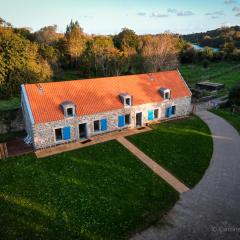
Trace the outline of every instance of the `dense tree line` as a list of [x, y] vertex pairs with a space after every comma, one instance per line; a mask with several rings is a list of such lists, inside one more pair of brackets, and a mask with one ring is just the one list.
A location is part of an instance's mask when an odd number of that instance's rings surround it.
[[44, 27], [38, 31], [33, 33], [28, 29], [22, 28], [15, 28], [10, 24], [0, 18], [0, 93], [2, 98], [19, 94], [20, 86], [23, 83], [31, 83], [49, 81], [56, 79], [65, 71], [77, 71], [80, 77], [89, 77], [108, 76], [139, 73], [153, 71], [157, 71], [168, 68], [176, 68], [178, 64], [179, 44], [178, 45], [179, 38], [169, 33], [156, 36], [150, 35], [139, 36], [132, 30], [125, 28], [118, 34], [114, 36], [94, 35], [89, 35], [85, 33], [77, 21], [75, 22], [71, 21], [64, 34], [58, 33], [56, 25]]
[[184, 40], [177, 35], [167, 33], [156, 35], [137, 35], [133, 30], [125, 28], [118, 34], [113, 36], [99, 35], [90, 35], [86, 34], [77, 21], [71, 21], [67, 27], [64, 34], [57, 32], [57, 25], [46, 26], [36, 32], [32, 32], [28, 29], [24, 28], [15, 28], [9, 23], [0, 18], [0, 97], [5, 98], [19, 94], [21, 83], [30, 83], [50, 81], [60, 79], [65, 72], [73, 71], [78, 73], [79, 78], [120, 75], [159, 71], [165, 69], [172, 69], [178, 67], [178, 61], [187, 62], [193, 62], [201, 60], [216, 60], [221, 59], [221, 55], [212, 52], [211, 48], [206, 48], [201, 52], [195, 51], [190, 43]]

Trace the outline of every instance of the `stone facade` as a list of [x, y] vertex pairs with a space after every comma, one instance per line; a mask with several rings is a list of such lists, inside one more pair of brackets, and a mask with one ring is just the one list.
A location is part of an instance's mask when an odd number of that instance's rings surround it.
[[[176, 111], [174, 117], [183, 116], [188, 115], [191, 110], [191, 97], [178, 98], [180, 99], [167, 100], [163, 102], [157, 103], [150, 103], [137, 106], [126, 106], [121, 109], [102, 113], [98, 113], [93, 115], [81, 116], [69, 117], [62, 120], [51, 122], [38, 124], [34, 124], [29, 129], [29, 123], [27, 117], [25, 118], [27, 123], [26, 124], [27, 132], [32, 135], [33, 142], [35, 149], [39, 149], [48, 147], [67, 142], [68, 141], [64, 140], [56, 141], [55, 133], [55, 129], [64, 127], [69, 126], [71, 127], [71, 136], [70, 141], [75, 141], [79, 140], [79, 124], [86, 123], [87, 129], [87, 137], [91, 137], [97, 134], [101, 134], [122, 129], [118, 127], [118, 116], [121, 115], [130, 114], [130, 124], [124, 127], [132, 128], [136, 127], [136, 113], [142, 112], [142, 126], [149, 122], [148, 117], [148, 111], [150, 110], [159, 109], [159, 115], [158, 120], [166, 119], [166, 109], [171, 106], [176, 105]], [[107, 118], [107, 131], [102, 131], [94, 132], [94, 121], [104, 119], [102, 118]]]

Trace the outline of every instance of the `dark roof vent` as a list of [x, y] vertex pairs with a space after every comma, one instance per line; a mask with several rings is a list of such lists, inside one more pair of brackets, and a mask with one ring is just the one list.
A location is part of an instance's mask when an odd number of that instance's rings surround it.
[[154, 81], [155, 79], [152, 73], [150, 73], [148, 74], [149, 78], [150, 81]]

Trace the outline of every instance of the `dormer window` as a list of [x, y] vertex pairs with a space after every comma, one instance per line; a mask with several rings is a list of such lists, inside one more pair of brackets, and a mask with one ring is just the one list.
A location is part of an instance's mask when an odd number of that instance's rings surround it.
[[123, 106], [131, 106], [132, 104], [132, 99], [131, 95], [130, 95], [126, 93], [123, 93], [121, 94], [120, 95], [121, 102], [125, 105]]
[[63, 101], [65, 102], [61, 103], [61, 108], [62, 106], [63, 113], [65, 117], [72, 117], [76, 115], [76, 107], [74, 103], [70, 101]]
[[72, 117], [73, 115], [73, 108], [67, 108], [67, 115], [68, 117]]
[[170, 92], [165, 92], [164, 95], [164, 100], [171, 98], [170, 97]]
[[169, 100], [171, 97], [171, 93], [170, 89], [164, 88], [160, 88], [160, 93], [163, 99], [165, 100]]
[[126, 98], [125, 100], [125, 104], [128, 106], [131, 106], [131, 98]]

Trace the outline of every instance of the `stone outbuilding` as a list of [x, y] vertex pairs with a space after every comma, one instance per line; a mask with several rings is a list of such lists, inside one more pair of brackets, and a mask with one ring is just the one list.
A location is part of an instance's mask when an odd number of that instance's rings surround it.
[[72, 141], [83, 141], [96, 135], [129, 128], [141, 127], [154, 121], [183, 116], [190, 114], [191, 108], [191, 93], [187, 85], [179, 72], [175, 70], [173, 71], [165, 71], [156, 73], [111, 77], [69, 81], [43, 83], [39, 84], [28, 84], [22, 85], [21, 96], [21, 100], [25, 123], [25, 128], [29, 138], [32, 142], [35, 149], [40, 149]]

